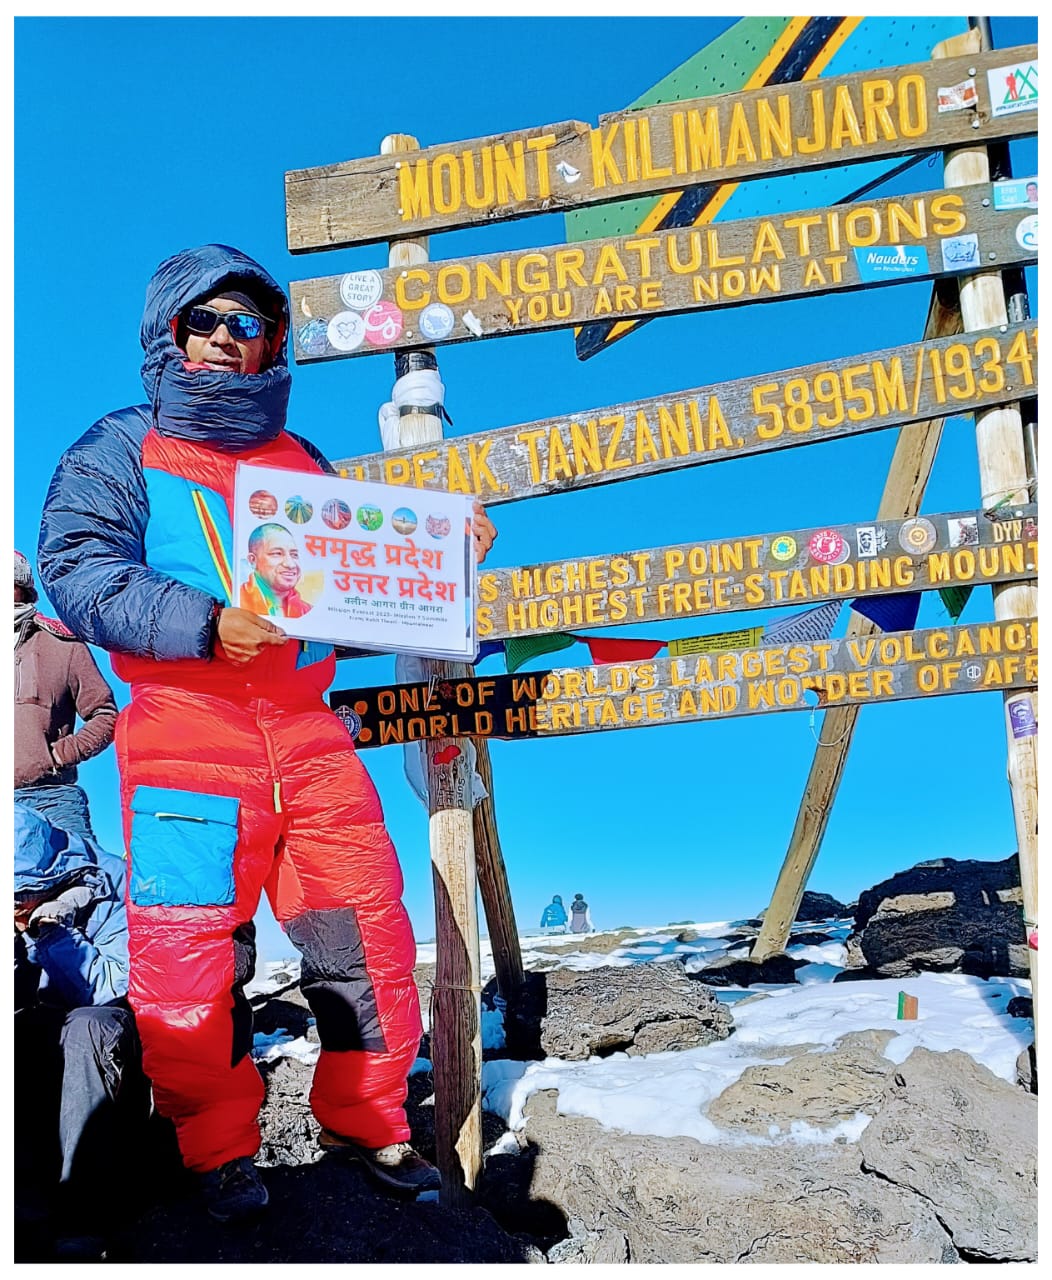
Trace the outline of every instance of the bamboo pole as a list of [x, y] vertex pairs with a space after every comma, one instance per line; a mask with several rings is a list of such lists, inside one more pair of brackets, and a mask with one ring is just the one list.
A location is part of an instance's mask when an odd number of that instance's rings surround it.
[[[788, 849], [758, 936], [749, 954], [757, 963], [783, 951], [823, 839], [842, 776], [861, 706], [830, 708], [821, 719], [817, 745]], [[943, 427], [942, 417], [908, 425], [900, 430], [877, 514], [877, 520], [903, 519], [917, 514], [931, 472]], [[950, 336], [961, 330], [961, 316], [951, 297], [934, 290], [924, 333], [925, 338]], [[848, 629], [849, 638], [876, 634], [881, 629], [865, 617], [853, 613]]]
[[[472, 814], [472, 769], [463, 745], [443, 738], [426, 743], [431, 860], [435, 894], [436, 972], [431, 1005], [430, 1034], [435, 1087], [435, 1126], [436, 1160], [442, 1179], [440, 1204], [453, 1209], [470, 1207], [482, 1160], [481, 1095], [481, 1032], [479, 940]], [[417, 445], [442, 437], [441, 418], [431, 413], [408, 413], [399, 418], [401, 445]], [[389, 244], [389, 266], [406, 268], [428, 260], [428, 239], [424, 237]], [[385, 137], [380, 147], [383, 155], [418, 150], [418, 140], [408, 135], [396, 134]], [[427, 674], [439, 679], [456, 677], [465, 670], [462, 664], [428, 661]]]
[[[1026, 935], [1037, 922], [1038, 875], [1037, 822], [1037, 690], [1004, 694], [1004, 710], [1008, 764], [1007, 770], [1017, 839]], [[976, 413], [976, 437], [983, 507], [1028, 502], [1036, 476], [1029, 475], [1021, 409], [1016, 404]], [[966, 331], [1007, 324], [1009, 316], [1002, 276], [996, 269], [960, 279], [962, 320]], [[990, 167], [986, 146], [959, 148], [946, 153], [944, 185], [948, 188], [989, 181]], [[998, 621], [1037, 615], [1037, 591], [1034, 579], [1016, 583], [992, 585], [994, 612]], [[934, 51], [937, 58], [981, 51], [982, 40], [979, 28], [943, 43]], [[1029, 949], [1036, 1037], [1037, 1015], [1037, 950]]]

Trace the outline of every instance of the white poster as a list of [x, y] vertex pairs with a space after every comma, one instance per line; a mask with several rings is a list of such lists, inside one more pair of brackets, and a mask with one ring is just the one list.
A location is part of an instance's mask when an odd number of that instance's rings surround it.
[[311, 473], [238, 464], [235, 483], [234, 552], [235, 604], [276, 622], [289, 636], [392, 653], [406, 653], [473, 662], [477, 653], [475, 626], [475, 560], [471, 532], [472, 498]]

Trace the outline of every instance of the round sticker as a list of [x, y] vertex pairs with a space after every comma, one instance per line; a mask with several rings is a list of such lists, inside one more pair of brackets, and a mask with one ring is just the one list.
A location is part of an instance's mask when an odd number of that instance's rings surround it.
[[935, 545], [937, 538], [935, 526], [927, 519], [920, 517], [904, 522], [899, 532], [899, 543], [905, 551], [917, 554], [926, 553]]
[[383, 514], [380, 508], [372, 504], [363, 504], [357, 508], [356, 516], [359, 526], [368, 531], [376, 531], [383, 523]]
[[773, 558], [781, 562], [785, 562], [794, 558], [797, 553], [797, 543], [791, 535], [780, 535], [773, 540], [771, 546], [771, 554]]
[[251, 493], [248, 500], [248, 505], [250, 513], [258, 518], [264, 519], [277, 515], [278, 501], [274, 494], [264, 489], [258, 489]]
[[286, 517], [294, 523], [301, 524], [309, 523], [313, 515], [313, 507], [311, 503], [300, 495], [292, 495], [285, 501], [284, 508]]
[[426, 530], [429, 535], [437, 539], [444, 538], [450, 533], [451, 527], [451, 523], [448, 517], [436, 517], [429, 514], [426, 519]]
[[383, 291], [383, 279], [375, 269], [344, 274], [340, 284], [340, 295], [346, 307], [359, 311], [367, 310], [380, 299]]
[[343, 723], [352, 738], [357, 738], [362, 726], [361, 718], [350, 708], [345, 705], [342, 705], [334, 709], [337, 716]]
[[365, 337], [365, 323], [361, 315], [354, 311], [349, 310], [338, 313], [327, 324], [327, 338], [330, 345], [340, 351], [352, 351], [360, 347]]
[[1038, 252], [1038, 215], [1032, 215], [1023, 219], [1016, 228], [1016, 239], [1019, 245], [1026, 251]]
[[403, 330], [403, 317], [399, 307], [388, 301], [384, 300], [377, 303], [364, 313], [365, 339], [371, 346], [385, 346], [397, 341]]
[[391, 523], [396, 532], [403, 535], [409, 535], [417, 529], [418, 519], [415, 513], [409, 507], [402, 507], [395, 510], [391, 517]]
[[835, 565], [845, 562], [849, 554], [849, 549], [846, 541], [838, 531], [828, 529], [816, 532], [809, 541], [808, 548], [812, 557], [820, 563]]
[[335, 530], [342, 530], [350, 524], [353, 518], [352, 509], [344, 500], [333, 498], [325, 502], [322, 508], [321, 515], [324, 523]]
[[419, 328], [421, 335], [428, 339], [437, 340], [445, 338], [453, 329], [455, 322], [454, 312], [447, 306], [441, 303], [433, 303], [426, 307], [421, 313], [418, 320]]
[[297, 341], [302, 351], [308, 355], [319, 355], [324, 353], [329, 344], [326, 321], [319, 319], [312, 319], [302, 326], [297, 333]]

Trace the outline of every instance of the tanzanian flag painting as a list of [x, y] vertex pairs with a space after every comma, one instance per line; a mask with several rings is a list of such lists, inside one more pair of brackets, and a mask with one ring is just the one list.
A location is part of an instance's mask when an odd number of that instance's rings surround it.
[[[743, 18], [631, 104], [631, 108], [750, 89], [926, 60], [937, 43], [968, 30], [967, 17], [837, 17]], [[907, 156], [784, 175], [741, 183], [706, 183], [656, 197], [649, 196], [565, 214], [567, 241], [637, 234], [836, 204], [856, 197], [916, 160]], [[647, 321], [603, 320], [576, 329], [577, 358], [586, 360]]]

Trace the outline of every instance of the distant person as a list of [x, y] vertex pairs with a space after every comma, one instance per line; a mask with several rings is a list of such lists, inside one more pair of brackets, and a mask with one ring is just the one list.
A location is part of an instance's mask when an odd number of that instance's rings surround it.
[[587, 933], [594, 932], [587, 902], [583, 898], [578, 892], [571, 903], [571, 919], [570, 928], [572, 933]]
[[141, 1051], [132, 1013], [126, 1002], [129, 969], [125, 901], [125, 863], [74, 834], [57, 828], [29, 806], [14, 803], [15, 1076], [15, 1164], [16, 1216], [30, 1204], [45, 1221], [59, 1259], [99, 1259], [134, 1187], [131, 1175], [149, 1111], [149, 1087], [141, 1068]]
[[54, 825], [88, 840], [95, 840], [86, 793], [77, 785], [77, 766], [104, 750], [113, 740], [117, 711], [113, 693], [85, 644], [79, 642], [63, 624], [38, 613], [36, 607], [38, 597], [29, 560], [16, 550], [14, 554], [14, 799], [35, 809]]
[[552, 901], [545, 907], [540, 922], [540, 927], [547, 932], [564, 932], [568, 917], [560, 895], [554, 895]]
[[248, 561], [253, 571], [240, 592], [240, 607], [258, 615], [293, 619], [301, 617], [310, 611], [311, 605], [300, 596], [296, 588], [302, 574], [298, 544], [290, 531], [279, 523], [267, 523], [256, 528], [248, 539]]

